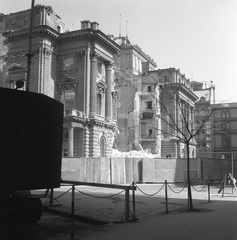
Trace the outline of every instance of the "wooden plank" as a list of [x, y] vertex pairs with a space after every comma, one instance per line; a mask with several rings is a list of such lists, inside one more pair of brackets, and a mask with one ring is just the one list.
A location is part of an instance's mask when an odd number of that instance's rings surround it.
[[63, 180], [62, 179], [61, 184], [78, 185], [83, 185], [97, 187], [110, 188], [123, 189], [136, 190], [136, 187], [131, 185], [126, 185], [110, 184], [97, 183], [91, 182], [85, 182], [75, 181]]

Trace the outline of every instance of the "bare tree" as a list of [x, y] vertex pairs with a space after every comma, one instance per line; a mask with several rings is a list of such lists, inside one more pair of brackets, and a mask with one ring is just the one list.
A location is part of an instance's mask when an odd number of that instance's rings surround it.
[[194, 125], [194, 118], [195, 110], [194, 103], [197, 99], [194, 93], [186, 88], [185, 85], [178, 83], [170, 83], [164, 85], [160, 90], [159, 98], [156, 97], [156, 101], [160, 108], [160, 113], [155, 116], [161, 120], [161, 128], [156, 130], [160, 132], [160, 134], [167, 138], [172, 138], [178, 140], [186, 145], [187, 168], [188, 200], [188, 205], [192, 211], [193, 209], [193, 205], [191, 188], [190, 171], [190, 143], [195, 143], [195, 136], [199, 134], [203, 130], [207, 123], [210, 127], [209, 121], [212, 114], [215, 109], [210, 109], [210, 111], [199, 121], [199, 125], [197, 126]]

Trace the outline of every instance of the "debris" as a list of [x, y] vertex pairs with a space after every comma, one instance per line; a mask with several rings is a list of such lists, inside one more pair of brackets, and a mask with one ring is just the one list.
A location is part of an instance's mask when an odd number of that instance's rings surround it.
[[128, 152], [122, 152], [118, 150], [114, 149], [112, 149], [112, 157], [118, 157], [135, 158], [155, 158], [159, 157], [155, 154], [149, 153], [148, 151], [144, 150], [137, 151], [133, 150]]

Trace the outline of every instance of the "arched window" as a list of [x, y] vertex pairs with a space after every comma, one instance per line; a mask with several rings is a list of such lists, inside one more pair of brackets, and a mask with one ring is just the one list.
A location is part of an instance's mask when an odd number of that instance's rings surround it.
[[230, 114], [229, 111], [223, 111], [221, 115], [221, 118], [230, 118]]
[[100, 157], [105, 157], [106, 144], [106, 140], [104, 136], [103, 135], [100, 139]]
[[60, 26], [57, 26], [57, 31], [60, 33], [62, 33], [62, 26], [58, 25]]
[[227, 110], [226, 114], [226, 118], [230, 118], [230, 114]]
[[226, 118], [225, 112], [222, 112], [221, 117], [222, 118]]

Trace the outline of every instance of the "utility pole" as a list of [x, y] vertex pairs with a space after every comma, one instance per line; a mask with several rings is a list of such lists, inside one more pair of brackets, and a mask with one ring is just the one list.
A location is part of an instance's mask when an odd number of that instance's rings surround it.
[[32, 35], [33, 27], [34, 11], [34, 6], [35, 0], [32, 0], [31, 9], [30, 27], [29, 38], [29, 44], [28, 53], [26, 54], [27, 58], [27, 74], [26, 87], [26, 91], [29, 91], [30, 86], [30, 82], [31, 66], [31, 58], [33, 57], [32, 48]]

